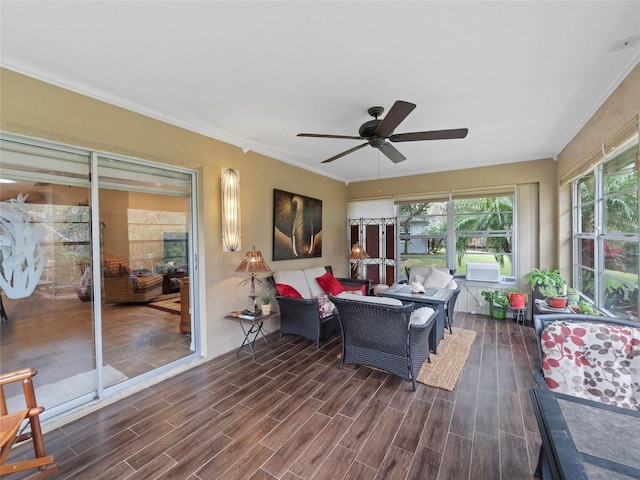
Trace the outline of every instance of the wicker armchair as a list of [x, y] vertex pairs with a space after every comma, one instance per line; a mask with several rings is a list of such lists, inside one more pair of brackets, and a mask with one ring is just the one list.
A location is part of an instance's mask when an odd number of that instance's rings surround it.
[[342, 352], [340, 368], [346, 363], [366, 365], [384, 370], [412, 383], [413, 390], [416, 391], [416, 379], [421, 367], [425, 361], [429, 360], [429, 335], [436, 317], [435, 312], [427, 307], [418, 310], [430, 310], [430, 316], [421, 324], [412, 324], [413, 304], [401, 305], [391, 305], [370, 300], [347, 299], [343, 297], [331, 297], [339, 313], [339, 320], [342, 332]]
[[[277, 295], [276, 299], [278, 303], [280, 314], [280, 338], [286, 335], [296, 335], [304, 337], [314, 342], [318, 348], [322, 342], [339, 329], [337, 314], [329, 315], [323, 318], [320, 313], [320, 300], [316, 298], [294, 298]], [[370, 292], [370, 280], [336, 278], [342, 285], [355, 287], [364, 285], [366, 291]], [[266, 278], [275, 289], [275, 281], [272, 275]], [[332, 266], [324, 266], [325, 271], [332, 273]]]

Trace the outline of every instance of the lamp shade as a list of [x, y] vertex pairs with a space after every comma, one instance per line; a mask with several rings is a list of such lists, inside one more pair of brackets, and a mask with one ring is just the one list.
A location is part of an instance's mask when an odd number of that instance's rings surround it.
[[349, 259], [361, 259], [370, 258], [370, 257], [365, 250], [360, 244], [354, 244], [349, 254]]
[[246, 252], [243, 259], [240, 264], [235, 271], [250, 273], [267, 272], [271, 271], [269, 267], [266, 263], [261, 252], [256, 250], [255, 251], [255, 245], [250, 251]]

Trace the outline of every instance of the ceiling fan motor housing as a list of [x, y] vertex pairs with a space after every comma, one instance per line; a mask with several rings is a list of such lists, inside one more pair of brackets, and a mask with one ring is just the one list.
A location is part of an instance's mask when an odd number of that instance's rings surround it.
[[383, 120], [371, 120], [366, 122], [360, 127], [359, 131], [359, 135], [364, 138], [370, 138], [374, 136], [376, 129]]

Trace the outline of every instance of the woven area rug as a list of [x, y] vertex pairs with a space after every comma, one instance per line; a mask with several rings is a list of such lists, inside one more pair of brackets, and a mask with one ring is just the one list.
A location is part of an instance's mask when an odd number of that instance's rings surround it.
[[425, 362], [421, 368], [416, 380], [421, 383], [453, 392], [463, 368], [469, 356], [471, 347], [476, 336], [476, 331], [467, 330], [453, 327], [453, 334], [445, 334], [444, 340], [439, 343], [437, 355], [431, 354], [431, 363]]
[[173, 296], [175, 297], [161, 299], [154, 301], [145, 304], [147, 307], [171, 313], [178, 315], [181, 313], [180, 306], [180, 296]]

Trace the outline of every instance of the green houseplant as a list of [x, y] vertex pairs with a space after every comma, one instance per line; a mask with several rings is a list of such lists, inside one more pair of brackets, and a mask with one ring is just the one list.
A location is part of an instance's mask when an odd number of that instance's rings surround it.
[[531, 286], [532, 290], [536, 288], [536, 286], [561, 286], [566, 285], [566, 281], [561, 276], [559, 270], [556, 270], [549, 268], [542, 270], [535, 268], [532, 271], [524, 275], [524, 280]]
[[545, 297], [549, 306], [553, 308], [562, 308], [566, 307], [567, 302], [566, 289], [565, 285], [559, 286], [547, 285], [540, 288], [540, 294]]
[[275, 297], [273, 290], [269, 288], [264, 288], [261, 293], [261, 299], [262, 303], [261, 308], [263, 314], [266, 315], [271, 313], [271, 303]]
[[489, 313], [492, 318], [497, 319], [505, 319], [509, 304], [509, 300], [505, 292], [501, 290], [489, 290], [480, 292], [489, 305]]
[[[566, 304], [566, 282], [561, 276], [559, 270], [549, 268], [542, 270], [535, 268], [532, 271], [524, 275], [524, 279], [531, 287], [534, 299], [545, 297], [550, 305], [548, 298], [557, 298], [558, 290], [563, 293], [559, 296], [565, 296], [564, 307]], [[550, 297], [550, 296], [542, 292], [543, 287], [548, 287], [556, 289], [556, 294]], [[563, 302], [559, 300], [556, 304], [560, 304]], [[547, 293], [551, 293], [550, 289]], [[561, 307], [553, 307], [556, 308], [563, 308]]]

